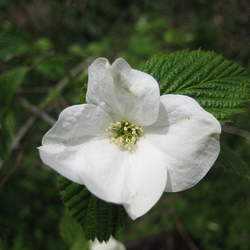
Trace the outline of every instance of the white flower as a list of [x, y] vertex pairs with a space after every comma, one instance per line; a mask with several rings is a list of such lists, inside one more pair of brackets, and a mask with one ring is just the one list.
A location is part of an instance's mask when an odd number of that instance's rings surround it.
[[106, 58], [98, 58], [90, 65], [87, 95], [87, 104], [71, 106], [62, 111], [57, 122], [45, 135], [39, 148], [40, 156], [43, 162], [65, 177], [77, 183], [85, 185], [94, 195], [108, 202], [122, 204], [132, 219], [142, 216], [158, 201], [164, 191], [169, 192], [181, 191], [192, 187], [204, 177], [217, 158], [220, 149], [219, 138], [221, 127], [219, 123], [211, 114], [207, 112], [193, 99], [187, 96], [179, 95], [166, 95], [160, 96], [158, 84], [154, 78], [148, 74], [131, 68], [126, 61], [119, 58], [111, 66]]
[[106, 242], [102, 242], [101, 244], [98, 240], [96, 240], [92, 242], [90, 242], [90, 250], [126, 250], [125, 246], [120, 242], [116, 240], [112, 237]]

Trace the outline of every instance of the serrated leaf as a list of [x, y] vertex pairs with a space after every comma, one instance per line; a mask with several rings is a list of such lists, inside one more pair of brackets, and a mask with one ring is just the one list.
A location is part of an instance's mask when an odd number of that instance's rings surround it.
[[181, 94], [190, 96], [197, 100], [208, 112], [212, 113], [216, 118], [222, 122], [228, 121], [231, 114], [242, 112], [244, 109], [244, 103], [249, 100], [249, 92], [250, 80], [247, 76], [245, 70], [239, 65], [223, 58], [223, 57], [213, 52], [195, 51], [180, 51], [164, 56], [157, 56], [147, 61], [143, 69], [143, 70], [156, 78], [160, 85], [161, 94]]
[[249, 181], [250, 179], [250, 167], [247, 163], [243, 161], [239, 155], [228, 146], [224, 143], [221, 143], [221, 151], [219, 156], [216, 162], [216, 165], [224, 168], [224, 169], [232, 172], [235, 173], [240, 176], [248, 179]]
[[9, 104], [15, 93], [18, 88], [23, 83], [25, 76], [27, 72], [27, 68], [25, 67], [18, 67], [6, 72], [5, 72], [0, 75], [0, 95], [1, 105], [5, 105], [4, 106]]
[[77, 220], [82, 227], [86, 237], [89, 240], [93, 240], [96, 238], [100, 241], [107, 241], [111, 235], [115, 236], [119, 229], [123, 226], [127, 219], [127, 215], [122, 206], [107, 203], [97, 198], [93, 195], [83, 186], [72, 182], [61, 176], [58, 176], [59, 189], [61, 197], [71, 216]]

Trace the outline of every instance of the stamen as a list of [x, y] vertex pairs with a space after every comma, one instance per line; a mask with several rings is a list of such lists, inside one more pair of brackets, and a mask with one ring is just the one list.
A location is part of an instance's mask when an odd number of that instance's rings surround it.
[[143, 134], [143, 128], [134, 123], [127, 121], [121, 121], [119, 122], [113, 122], [107, 127], [105, 131], [109, 133], [110, 133], [110, 142], [115, 144], [119, 147], [124, 150], [130, 151], [130, 152], [134, 150], [136, 144], [139, 139]]

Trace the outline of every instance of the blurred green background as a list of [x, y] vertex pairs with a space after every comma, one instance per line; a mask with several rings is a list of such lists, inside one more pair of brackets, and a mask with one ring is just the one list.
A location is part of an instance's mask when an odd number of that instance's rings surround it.
[[[96, 57], [103, 56], [108, 57], [111, 61], [118, 57], [125, 57], [133, 67], [137, 68], [153, 55], [163, 54], [182, 49], [196, 49], [213, 50], [250, 69], [250, 2], [246, 0], [185, 0], [181, 1], [167, 0], [122, 0], [118, 1], [112, 0], [0, 0], [0, 173], [0, 250], [82, 250], [87, 249], [86, 241], [78, 225], [67, 215], [57, 192], [56, 174], [41, 164], [36, 147], [40, 145], [41, 139], [63, 108], [73, 104], [84, 102], [87, 77], [87, 66]], [[119, 235], [119, 239], [123, 241], [129, 250], [203, 250], [236, 250], [250, 250], [250, 202], [249, 175], [215, 166], [198, 186], [179, 194], [165, 194], [157, 205], [146, 215], [134, 223], [130, 223]], [[223, 139], [247, 164], [250, 159], [250, 106], [246, 104], [247, 112], [233, 117], [232, 123], [224, 127]]]

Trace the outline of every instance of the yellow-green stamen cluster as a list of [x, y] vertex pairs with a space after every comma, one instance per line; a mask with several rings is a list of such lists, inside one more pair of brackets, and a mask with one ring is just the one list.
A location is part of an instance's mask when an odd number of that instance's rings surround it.
[[106, 130], [108, 132], [112, 135], [110, 141], [118, 146], [122, 149], [124, 150], [133, 151], [134, 147], [135, 147], [136, 143], [143, 134], [143, 130], [142, 127], [128, 121], [122, 121], [118, 122], [114, 122], [110, 123], [110, 124]]

